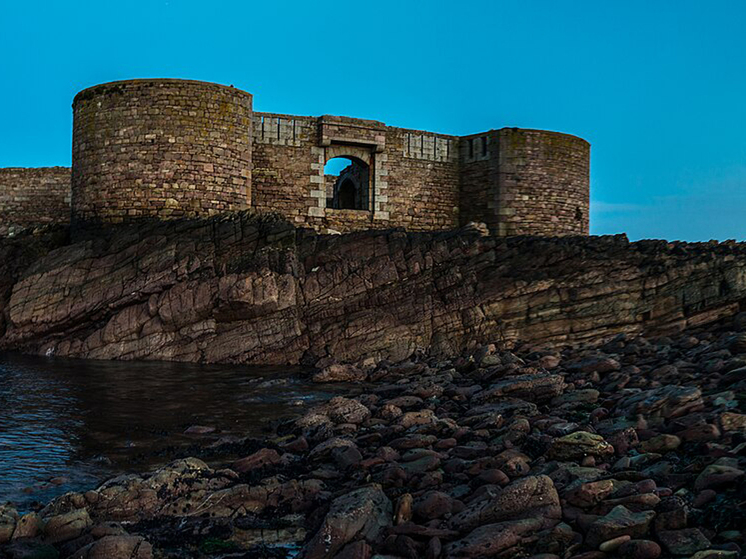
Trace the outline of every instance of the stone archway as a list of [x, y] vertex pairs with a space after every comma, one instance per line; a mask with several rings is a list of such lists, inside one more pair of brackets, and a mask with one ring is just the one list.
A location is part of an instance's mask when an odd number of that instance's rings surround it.
[[325, 172], [326, 165], [331, 159], [338, 158], [355, 159], [364, 163], [367, 170], [367, 177], [364, 188], [358, 190], [365, 194], [361, 197], [362, 202], [356, 205], [359, 211], [369, 211], [373, 220], [389, 220], [389, 214], [386, 208], [388, 183], [386, 179], [386, 171], [387, 153], [377, 153], [374, 146], [365, 146], [342, 143], [331, 143], [324, 146], [315, 146], [311, 148], [315, 160], [312, 164], [310, 198], [316, 201], [308, 209], [308, 215], [315, 217], [326, 217], [327, 211], [336, 209], [334, 198], [334, 188], [336, 177], [332, 180]]
[[[328, 159], [325, 165], [324, 175], [327, 192], [327, 208], [334, 209], [370, 211], [370, 182], [371, 174], [369, 164], [360, 158], [345, 153], [344, 155], [336, 155]], [[338, 174], [333, 171], [338, 168]]]

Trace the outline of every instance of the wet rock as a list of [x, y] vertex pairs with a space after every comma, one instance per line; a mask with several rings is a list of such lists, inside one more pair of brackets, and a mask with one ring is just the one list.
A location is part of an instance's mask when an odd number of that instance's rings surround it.
[[663, 454], [676, 449], [681, 445], [681, 439], [675, 435], [665, 434], [661, 434], [645, 441], [640, 444], [640, 450], [644, 452], [657, 453]]
[[55, 544], [74, 539], [82, 535], [84, 531], [92, 525], [91, 519], [86, 509], [79, 509], [67, 513], [54, 516], [50, 518], [46, 519], [44, 527], [44, 538], [47, 543]]
[[378, 485], [373, 485], [352, 491], [334, 500], [320, 528], [309, 542], [304, 547], [301, 553], [302, 559], [320, 559], [333, 556], [347, 544], [356, 539], [363, 539], [369, 542], [375, 541], [384, 528], [391, 525], [392, 515], [392, 504]]
[[[23, 515], [18, 521], [12, 536], [13, 539], [26, 538], [33, 538], [40, 534], [43, 525], [40, 516], [34, 512]], [[0, 542], [2, 539], [0, 536]]]
[[587, 544], [592, 547], [597, 548], [601, 543], [623, 535], [627, 535], [633, 538], [637, 538], [648, 533], [649, 526], [655, 516], [654, 512], [650, 511], [635, 513], [632, 512], [622, 505], [615, 507], [606, 515], [595, 520], [589, 527], [586, 539]]
[[658, 559], [662, 552], [661, 548], [656, 542], [649, 540], [631, 540], [624, 543], [618, 548], [617, 553], [621, 559]]
[[83, 548], [73, 555], [73, 559], [153, 559], [152, 545], [143, 538], [138, 536], [122, 535], [111, 535], [106, 536], [91, 544]]
[[625, 398], [617, 404], [617, 410], [627, 415], [642, 414], [649, 417], [659, 417], [668, 418], [679, 417], [687, 413], [701, 409], [703, 405], [701, 390], [696, 387], [689, 387], [668, 385], [634, 394]]
[[437, 418], [432, 410], [423, 410], [419, 411], [413, 411], [404, 413], [398, 421], [398, 424], [405, 428], [409, 428], [414, 426], [432, 424], [436, 422]]
[[255, 470], [264, 468], [269, 466], [273, 466], [281, 462], [281, 458], [278, 452], [273, 449], [264, 448], [251, 455], [238, 460], [231, 466], [233, 470], [240, 473], [244, 473]]
[[604, 542], [599, 545], [599, 551], [606, 553], [613, 553], [623, 544], [631, 540], [631, 536], [627, 535], [623, 535]]
[[331, 364], [312, 376], [312, 380], [317, 383], [336, 382], [359, 382], [366, 380], [366, 374], [361, 370], [353, 365], [343, 364]]
[[555, 525], [561, 517], [561, 509], [558, 495], [552, 479], [545, 475], [530, 476], [516, 480], [499, 491], [496, 496], [488, 500], [478, 502], [451, 518], [449, 526], [462, 532], [470, 531], [480, 524], [527, 518], [541, 518], [545, 527], [550, 527]]
[[454, 513], [459, 512], [464, 508], [463, 504], [444, 492], [432, 490], [425, 493], [417, 499], [413, 508], [414, 513], [420, 518], [426, 520], [430, 520], [448, 517]]
[[358, 448], [354, 441], [349, 438], [343, 437], [332, 437], [312, 448], [308, 455], [309, 460], [319, 461], [327, 459], [335, 450], [349, 448]]
[[689, 528], [687, 529], [668, 531], [663, 531], [658, 533], [658, 537], [665, 549], [670, 553], [674, 555], [690, 555], [696, 552], [710, 548], [710, 542], [698, 528]]
[[618, 361], [609, 357], [591, 357], [572, 364], [568, 368], [569, 371], [577, 371], [583, 374], [590, 374], [594, 373], [603, 374], [619, 370], [621, 367]]
[[564, 393], [552, 399], [551, 404], [553, 406], [561, 406], [567, 404], [589, 404], [597, 402], [600, 394], [599, 390], [593, 389], [582, 389], [580, 390], [575, 390]]
[[344, 447], [339, 447], [332, 450], [331, 455], [334, 462], [340, 469], [344, 470], [361, 463], [363, 457], [361, 451], [355, 446], [346, 446]]
[[343, 397], [334, 397], [324, 407], [329, 418], [336, 423], [341, 423], [358, 424], [362, 423], [370, 417], [371, 413], [369, 409], [364, 405], [357, 401]]
[[503, 552], [518, 545], [526, 535], [536, 532], [542, 528], [542, 520], [534, 518], [529, 519], [516, 520], [484, 525], [475, 529], [465, 537], [446, 546], [445, 550], [448, 557], [459, 558], [477, 558], [497, 556]]
[[694, 486], [696, 490], [718, 489], [729, 485], [744, 477], [744, 471], [738, 468], [729, 465], [711, 464], [704, 469], [697, 477]]
[[425, 555], [425, 559], [437, 559], [441, 557], [442, 551], [442, 544], [440, 538], [436, 537], [432, 537], [429, 541], [427, 547]]
[[584, 431], [578, 431], [571, 434], [554, 440], [550, 448], [549, 453], [550, 457], [557, 460], [579, 460], [586, 456], [590, 456], [603, 457], [613, 455], [614, 449], [602, 436]]
[[4, 505], [0, 505], [0, 544], [4, 543], [10, 540], [15, 530], [18, 519], [18, 514], [15, 509], [10, 506], [10, 504], [6, 504]]
[[724, 432], [729, 432], [736, 431], [746, 433], [746, 414], [742, 414], [729, 412], [725, 412], [720, 415], [720, 424]]
[[713, 424], [706, 424], [702, 425], [696, 425], [679, 432], [681, 439], [688, 442], [707, 442], [719, 440], [721, 433], [717, 426]]
[[412, 518], [413, 512], [413, 496], [409, 493], [405, 493], [397, 500], [394, 518], [394, 524], [398, 525], [409, 522]]
[[599, 481], [574, 484], [574, 486], [570, 486], [563, 496], [568, 503], [582, 508], [589, 508], [599, 503], [614, 491], [614, 482], [611, 480], [603, 480]]
[[529, 374], [510, 377], [502, 380], [485, 390], [474, 395], [471, 403], [481, 404], [499, 399], [506, 396], [515, 397], [532, 402], [546, 402], [562, 393], [565, 385], [563, 376], [551, 374]]

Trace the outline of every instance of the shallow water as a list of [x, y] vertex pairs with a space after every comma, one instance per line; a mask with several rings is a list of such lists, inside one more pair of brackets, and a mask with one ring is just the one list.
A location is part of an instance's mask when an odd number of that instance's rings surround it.
[[[270, 422], [302, 413], [305, 408], [350, 389], [342, 386], [320, 388], [309, 381], [300, 369], [235, 366], [208, 366], [176, 363], [87, 361], [0, 354], [0, 502], [11, 501], [22, 511], [66, 492], [93, 488], [107, 478], [126, 472], [143, 472], [167, 462], [183, 448], [197, 443], [208, 444], [229, 436], [260, 435]], [[215, 428], [216, 432], [202, 435], [188, 435], [183, 432], [193, 424]]]

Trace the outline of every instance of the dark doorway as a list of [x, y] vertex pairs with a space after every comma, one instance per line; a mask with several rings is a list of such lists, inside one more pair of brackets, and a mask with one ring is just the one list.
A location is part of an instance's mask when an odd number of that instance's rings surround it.
[[325, 166], [324, 172], [327, 191], [327, 207], [335, 209], [358, 210], [369, 210], [369, 166], [362, 160], [352, 157], [343, 157], [331, 158]]
[[338, 209], [356, 209], [355, 198], [355, 185], [351, 180], [346, 178], [342, 182], [338, 188], [337, 196], [338, 198]]

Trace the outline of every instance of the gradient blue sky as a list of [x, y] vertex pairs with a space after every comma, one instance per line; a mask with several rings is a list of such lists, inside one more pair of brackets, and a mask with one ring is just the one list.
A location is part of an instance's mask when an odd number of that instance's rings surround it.
[[592, 143], [592, 233], [601, 234], [627, 232], [630, 238], [706, 239], [746, 239], [746, 4], [745, 0], [589, 1], [552, 0], [490, 1], [328, 1], [202, 2], [181, 0], [44, 2], [0, 0], [0, 166], [70, 165], [71, 101], [76, 91], [100, 82], [137, 77], [180, 77], [232, 84], [254, 94], [256, 110], [312, 115], [337, 114], [382, 120], [388, 124], [454, 134], [466, 134], [506, 126], [549, 129], [580, 135]]

